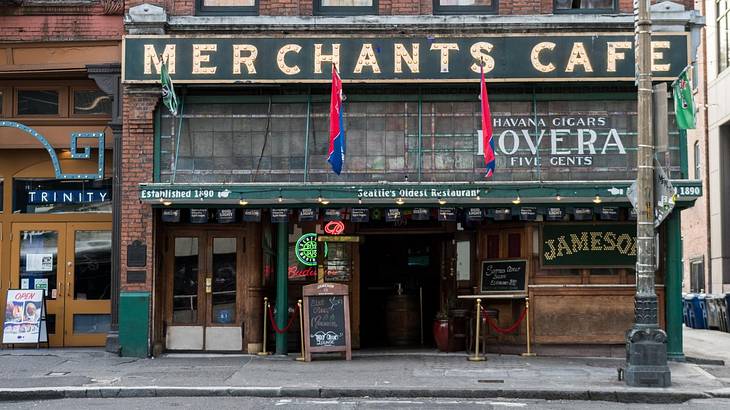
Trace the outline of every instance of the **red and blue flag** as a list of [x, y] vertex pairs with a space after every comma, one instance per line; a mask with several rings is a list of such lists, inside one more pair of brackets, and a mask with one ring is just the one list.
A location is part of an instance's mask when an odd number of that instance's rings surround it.
[[344, 163], [345, 153], [345, 133], [343, 117], [343, 101], [342, 82], [334, 64], [332, 65], [332, 82], [331, 93], [330, 116], [330, 132], [329, 139], [328, 162], [331, 164], [333, 172], [340, 174]]
[[495, 170], [495, 156], [493, 134], [491, 114], [490, 110], [483, 66], [481, 68], [481, 90], [480, 94], [481, 108], [481, 121], [483, 145], [486, 168], [486, 177], [492, 177]]

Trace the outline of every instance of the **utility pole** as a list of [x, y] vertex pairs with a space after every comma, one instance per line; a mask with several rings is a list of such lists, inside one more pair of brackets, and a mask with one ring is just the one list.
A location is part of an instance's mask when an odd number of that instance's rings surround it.
[[648, 387], [667, 387], [671, 385], [671, 374], [667, 364], [667, 337], [665, 332], [659, 328], [657, 314], [657, 298], [655, 290], [655, 270], [654, 185], [654, 142], [652, 126], [651, 30], [650, 0], [634, 0], [635, 30], [635, 53], [637, 64], [638, 101], [637, 200], [637, 254], [635, 308], [635, 324], [626, 334], [626, 350], [627, 358], [626, 381], [629, 386]]

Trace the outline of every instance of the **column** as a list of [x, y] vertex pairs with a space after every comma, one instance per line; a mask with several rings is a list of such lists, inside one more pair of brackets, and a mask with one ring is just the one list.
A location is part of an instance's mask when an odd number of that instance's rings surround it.
[[680, 361], [684, 361], [683, 346], [683, 333], [682, 322], [683, 312], [682, 289], [682, 269], [681, 222], [681, 211], [676, 208], [665, 221], [667, 232], [667, 267], [665, 279], [665, 297], [666, 319], [667, 347], [667, 354], [669, 359]]
[[[286, 326], [288, 319], [288, 277], [287, 273], [288, 259], [288, 223], [282, 222], [277, 224], [277, 257], [276, 270], [276, 322], [278, 327], [282, 329]], [[279, 355], [287, 355], [287, 333], [280, 334], [276, 333], [276, 349], [275, 353]]]

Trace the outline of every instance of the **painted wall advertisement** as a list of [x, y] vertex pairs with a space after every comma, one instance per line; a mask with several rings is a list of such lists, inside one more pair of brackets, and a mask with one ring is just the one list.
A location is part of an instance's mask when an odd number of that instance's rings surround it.
[[3, 328], [3, 344], [10, 344], [36, 343], [47, 341], [47, 335], [43, 319], [44, 315], [43, 310], [43, 300], [44, 290], [40, 289], [34, 290], [14, 290], [12, 289], [7, 292], [5, 318]]

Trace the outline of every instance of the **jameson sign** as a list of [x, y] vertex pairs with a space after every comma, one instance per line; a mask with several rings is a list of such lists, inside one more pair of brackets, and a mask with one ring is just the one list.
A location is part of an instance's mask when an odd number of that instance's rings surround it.
[[[598, 34], [569, 33], [551, 34], [499, 34], [468, 37], [452, 35], [436, 35], [385, 37], [245, 37], [216, 37], [126, 36], [124, 40], [124, 82], [159, 82], [162, 61], [168, 61], [169, 74], [176, 83], [215, 82], [329, 82], [331, 78], [331, 64], [336, 64], [344, 81], [455, 81], [478, 81], [482, 61], [488, 79], [579, 80], [608, 81], [633, 79], [635, 66], [633, 32]], [[652, 75], [655, 80], [673, 80], [689, 62], [686, 34], [657, 34], [652, 35], [651, 56]]]
[[543, 228], [542, 265], [547, 268], [552, 267], [624, 266], [633, 267], [636, 261], [636, 226], [632, 224], [601, 224], [597, 225], [581, 224], [545, 224]]

